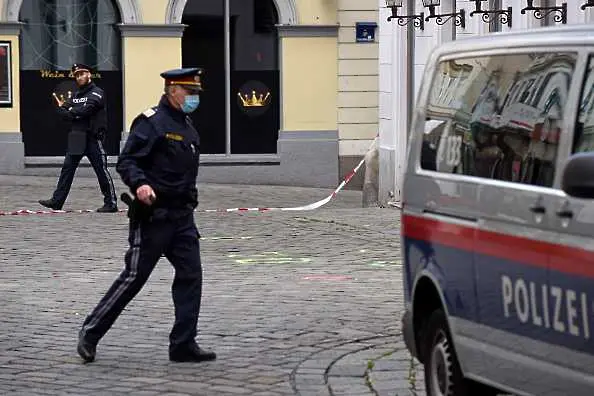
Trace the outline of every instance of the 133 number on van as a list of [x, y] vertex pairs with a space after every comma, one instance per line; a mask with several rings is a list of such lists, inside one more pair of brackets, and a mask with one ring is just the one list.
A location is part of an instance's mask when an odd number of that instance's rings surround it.
[[461, 161], [462, 136], [454, 135], [450, 135], [446, 128], [440, 137], [440, 142], [437, 154], [437, 163], [440, 164], [444, 163], [448, 166], [454, 167], [459, 165]]

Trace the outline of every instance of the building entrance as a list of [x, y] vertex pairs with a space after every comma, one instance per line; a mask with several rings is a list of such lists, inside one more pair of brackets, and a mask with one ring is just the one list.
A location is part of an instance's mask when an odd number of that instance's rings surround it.
[[188, 25], [182, 38], [182, 63], [184, 67], [205, 67], [204, 86], [205, 90], [201, 98], [201, 108], [191, 115], [201, 135], [201, 152], [207, 154], [272, 154], [277, 152], [277, 143], [280, 124], [280, 96], [277, 23], [278, 15], [273, 0], [189, 0], [184, 9], [182, 23]]

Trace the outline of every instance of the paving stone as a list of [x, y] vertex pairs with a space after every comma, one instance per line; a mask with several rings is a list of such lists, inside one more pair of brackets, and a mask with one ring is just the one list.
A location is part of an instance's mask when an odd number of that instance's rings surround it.
[[247, 380], [251, 383], [262, 384], [270, 385], [285, 381], [282, 377], [275, 377], [263, 375], [259, 375], [261, 376], [252, 377]]
[[350, 395], [354, 394], [373, 395], [373, 392], [364, 384], [359, 384], [346, 383], [342, 384], [331, 384], [332, 392], [336, 395]]
[[251, 393], [251, 390], [244, 387], [236, 387], [220, 385], [215, 385], [210, 388], [210, 389], [217, 392], [221, 392], [221, 394], [247, 394]]
[[336, 376], [337, 377], [345, 376], [352, 377], [363, 377], [365, 373], [366, 366], [359, 361], [358, 363], [354, 363], [336, 364], [331, 368], [330, 373], [332, 377]]
[[278, 393], [267, 391], [263, 392], [255, 392], [250, 394], [253, 396], [278, 396], [282, 394], [280, 393]]
[[187, 393], [171, 392], [167, 392], [163, 393], [160, 393], [160, 395], [167, 396], [188, 396], [192, 395]]

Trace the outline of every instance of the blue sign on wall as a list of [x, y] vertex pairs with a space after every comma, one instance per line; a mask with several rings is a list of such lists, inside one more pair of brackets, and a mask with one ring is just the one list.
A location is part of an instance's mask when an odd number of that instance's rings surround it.
[[356, 41], [361, 43], [366, 42], [375, 42], [375, 33], [377, 26], [376, 22], [356, 22]]

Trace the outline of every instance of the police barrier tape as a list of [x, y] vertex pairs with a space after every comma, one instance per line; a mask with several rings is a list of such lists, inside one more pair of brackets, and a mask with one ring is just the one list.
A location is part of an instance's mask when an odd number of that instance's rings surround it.
[[[319, 208], [331, 201], [350, 181], [362, 166], [365, 161], [365, 155], [362, 160], [350, 171], [339, 185], [330, 195], [323, 199], [307, 205], [295, 207], [259, 207], [245, 208], [209, 209], [197, 209], [196, 212], [218, 212], [222, 213], [235, 212], [257, 212], [280, 211], [307, 211]], [[23, 210], [9, 211], [0, 211], [0, 216], [21, 215], [63, 214], [72, 214], [93, 213], [97, 211], [89, 209], [75, 210], [33, 210], [21, 209]], [[119, 212], [127, 212], [127, 209], [120, 209]], [[371, 148], [375, 142], [377, 136], [370, 147]]]

